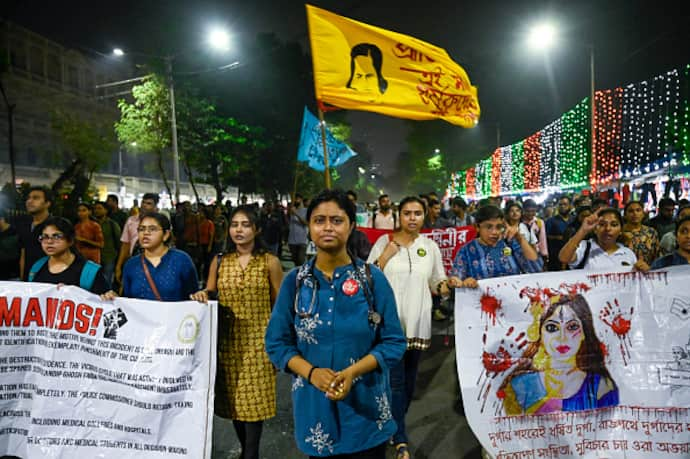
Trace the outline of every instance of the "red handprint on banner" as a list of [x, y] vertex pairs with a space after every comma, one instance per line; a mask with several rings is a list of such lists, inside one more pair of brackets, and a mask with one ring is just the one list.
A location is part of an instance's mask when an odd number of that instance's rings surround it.
[[[526, 332], [515, 333], [515, 327], [510, 327], [493, 351], [489, 351], [485, 348], [482, 354], [482, 362], [484, 369], [477, 382], [478, 386], [484, 376], [486, 376], [485, 380], [481, 385], [478, 399], [482, 398], [482, 404], [481, 411], [483, 412], [485, 404], [492, 386], [489, 380], [508, 370], [515, 364], [519, 362], [519, 357], [523, 348], [529, 343]], [[484, 346], [486, 344], [486, 332], [483, 337]]]
[[600, 312], [599, 315], [600, 320], [610, 328], [616, 335], [620, 342], [620, 348], [624, 363], [627, 366], [627, 361], [630, 357], [629, 347], [632, 345], [628, 335], [631, 329], [632, 323], [632, 316], [634, 312], [634, 307], [630, 306], [628, 314], [624, 312], [616, 298], [613, 305], [607, 300], [606, 305]]

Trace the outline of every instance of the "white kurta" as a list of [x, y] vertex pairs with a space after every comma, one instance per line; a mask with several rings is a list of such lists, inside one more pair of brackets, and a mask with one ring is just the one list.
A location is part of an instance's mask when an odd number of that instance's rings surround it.
[[[386, 264], [383, 271], [394, 292], [399, 317], [403, 330], [406, 335], [409, 349], [427, 349], [430, 345], [431, 336], [432, 304], [431, 289], [435, 290], [439, 282], [446, 279], [440, 251], [436, 243], [432, 240], [423, 236], [418, 236], [410, 248], [402, 247]], [[372, 248], [368, 260], [373, 263], [383, 252], [390, 240], [389, 235], [382, 235], [376, 242]]]

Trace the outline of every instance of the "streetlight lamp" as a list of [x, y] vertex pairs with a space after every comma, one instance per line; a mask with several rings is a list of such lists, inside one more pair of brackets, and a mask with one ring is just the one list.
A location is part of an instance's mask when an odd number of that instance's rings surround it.
[[[164, 60], [165, 65], [170, 103], [171, 117], [171, 146], [173, 157], [173, 170], [175, 186], [175, 203], [178, 203], [180, 199], [180, 177], [179, 156], [177, 132], [176, 113], [173, 71], [173, 61], [177, 55], [157, 56], [137, 52], [132, 54]], [[230, 36], [225, 30], [218, 28], [214, 28], [209, 31], [207, 42], [212, 48], [221, 51], [228, 51], [230, 48]], [[114, 56], [119, 57], [124, 56], [125, 52], [119, 48], [115, 48], [112, 52]], [[223, 69], [237, 65], [237, 61], [229, 66], [220, 67]]]
[[[590, 83], [590, 137], [591, 159], [592, 165], [590, 179], [590, 183], [594, 186], [593, 180], [595, 175], [596, 166], [595, 143], [595, 118], [596, 114], [595, 109], [595, 67], [594, 46], [592, 42], [586, 45], [589, 49]], [[528, 44], [531, 49], [543, 51], [554, 46], [557, 41], [557, 35], [556, 26], [547, 22], [535, 25], [528, 34]]]

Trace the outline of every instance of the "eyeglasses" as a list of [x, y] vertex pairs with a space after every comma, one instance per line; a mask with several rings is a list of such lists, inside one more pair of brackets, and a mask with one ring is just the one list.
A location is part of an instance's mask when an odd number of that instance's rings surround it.
[[55, 233], [51, 235], [47, 234], [42, 234], [38, 236], [38, 238], [39, 242], [48, 241], [50, 240], [55, 241], [59, 241], [65, 239], [65, 235], [62, 233]]
[[501, 233], [505, 232], [506, 228], [506, 226], [501, 224], [496, 225], [488, 224], [487, 225], [481, 224], [480, 227], [482, 229], [490, 232], [495, 231]]
[[147, 232], [152, 233], [162, 230], [163, 229], [159, 226], [152, 225], [150, 226], [140, 226], [136, 229], [139, 233], [143, 233]]

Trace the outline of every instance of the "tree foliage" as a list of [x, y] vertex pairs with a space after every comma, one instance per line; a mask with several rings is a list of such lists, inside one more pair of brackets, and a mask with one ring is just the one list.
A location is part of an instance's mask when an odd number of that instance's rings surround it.
[[121, 99], [118, 104], [121, 114], [120, 121], [115, 123], [115, 129], [118, 138], [128, 151], [143, 152], [154, 155], [156, 167], [162, 178], [168, 192], [172, 196], [172, 191], [168, 181], [165, 164], [170, 162], [172, 158], [170, 149], [171, 141], [171, 120], [170, 101], [168, 89], [161, 77], [152, 76], [139, 85], [135, 85], [132, 89], [133, 103]]
[[59, 140], [58, 144], [59, 150], [55, 152], [58, 157], [69, 162], [52, 187], [57, 196], [67, 192], [68, 196], [67, 200], [63, 203], [65, 212], [69, 213], [76, 209], [76, 204], [81, 200], [89, 198], [89, 188], [93, 172], [107, 165], [112, 154], [117, 149], [117, 143], [111, 127], [108, 123], [93, 121], [81, 118], [70, 112], [56, 110], [53, 114], [52, 128]]

